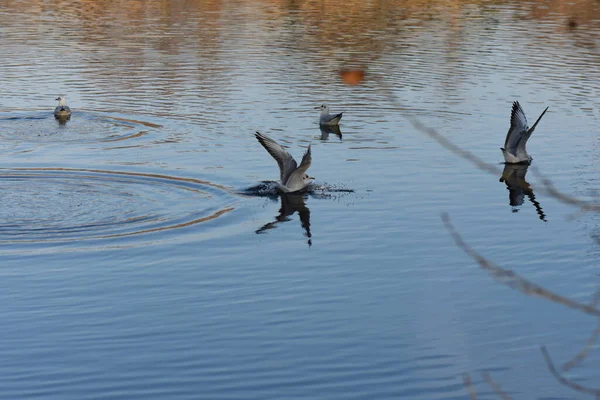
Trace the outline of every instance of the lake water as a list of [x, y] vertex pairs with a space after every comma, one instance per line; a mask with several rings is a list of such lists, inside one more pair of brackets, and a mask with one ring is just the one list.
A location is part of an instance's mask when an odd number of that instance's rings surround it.
[[[590, 388], [599, 381], [600, 350], [594, 345], [595, 311], [565, 306], [565, 302], [483, 268], [457, 245], [441, 218], [446, 213], [464, 241], [488, 260], [560, 296], [589, 305], [599, 287], [598, 269], [600, 214], [581, 211], [550, 193], [539, 178], [544, 175], [563, 193], [593, 202], [599, 197], [600, 2], [391, 1], [152, 1], [4, 1], [0, 1], [0, 320], [0, 399], [439, 399], [502, 398], [484, 379], [486, 372], [511, 398], [573, 399], [594, 397], [561, 383], [549, 370], [539, 346], [546, 346], [559, 374]], [[307, 195], [280, 198], [246, 190], [279, 177], [276, 163], [252, 136], [258, 130], [285, 145], [298, 161], [310, 143], [315, 188]], [[533, 167], [503, 170], [501, 148], [508, 129], [511, 103], [518, 99], [532, 124], [546, 106], [550, 107], [528, 144]], [[422, 123], [496, 168], [491, 174], [448, 150], [412, 123]], [[344, 114], [339, 135], [319, 130], [317, 106], [323, 103]], [[52, 116], [57, 95], [66, 95], [74, 116], [64, 125]], [[572, 369], [562, 367], [584, 348], [590, 338], [589, 353]]]

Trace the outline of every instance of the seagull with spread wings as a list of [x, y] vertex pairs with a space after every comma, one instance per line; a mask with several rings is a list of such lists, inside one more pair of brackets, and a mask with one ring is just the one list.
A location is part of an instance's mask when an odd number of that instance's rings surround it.
[[260, 133], [256, 132], [255, 136], [258, 141], [277, 162], [280, 170], [280, 181], [278, 185], [278, 189], [285, 193], [297, 192], [305, 189], [313, 178], [305, 173], [311, 164], [311, 150], [310, 143], [302, 159], [299, 167], [293, 157], [280, 145], [272, 139], [267, 136]]
[[505, 144], [501, 149], [506, 163], [529, 163], [532, 159], [528, 154], [526, 150], [526, 143], [537, 125], [548, 109], [547, 107], [530, 129], [527, 124], [527, 120], [525, 114], [518, 101], [515, 101], [512, 106], [511, 119], [511, 125], [506, 137]]

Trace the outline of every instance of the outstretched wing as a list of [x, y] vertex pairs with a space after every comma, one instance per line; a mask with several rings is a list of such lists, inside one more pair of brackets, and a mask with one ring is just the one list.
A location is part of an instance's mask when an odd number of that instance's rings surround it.
[[[280, 178], [281, 184], [285, 185], [285, 183], [289, 177], [297, 168], [297, 164], [293, 157], [280, 145], [272, 139], [267, 136], [260, 133], [261, 132], [256, 132], [255, 136], [258, 141], [277, 162], [280, 170]], [[303, 157], [302, 163], [304, 163], [304, 159]]]
[[528, 140], [534, 131], [537, 125], [548, 109], [548, 107], [546, 107], [546, 108], [538, 118], [531, 128], [528, 128], [525, 132], [521, 134], [521, 138], [519, 141], [517, 145], [517, 149], [515, 154], [524, 153], [526, 153], [525, 148], [525, 146]]
[[300, 175], [303, 175], [307, 170], [310, 166], [312, 161], [311, 152], [311, 148], [310, 143], [301, 161], [300, 165], [294, 172]]
[[508, 151], [513, 154], [516, 154], [517, 147], [523, 138], [523, 134], [527, 133], [528, 128], [527, 121], [525, 114], [518, 101], [515, 101], [513, 104], [511, 114], [511, 125], [507, 134], [505, 142], [504, 149]]
[[290, 187], [295, 187], [293, 186], [300, 185], [304, 181], [303, 178], [306, 172], [310, 166], [312, 161], [311, 154], [311, 147], [309, 143], [308, 149], [303, 156], [300, 165], [289, 177], [288, 180], [285, 184]]

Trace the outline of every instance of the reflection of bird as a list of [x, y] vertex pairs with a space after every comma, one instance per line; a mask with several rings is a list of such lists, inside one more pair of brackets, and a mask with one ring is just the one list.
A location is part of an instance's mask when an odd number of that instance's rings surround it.
[[526, 147], [526, 143], [533, 132], [536, 126], [547, 111], [548, 107], [544, 110], [540, 116], [531, 128], [528, 127], [525, 114], [518, 101], [515, 101], [512, 106], [511, 119], [511, 125], [507, 134], [504, 147], [505, 148], [501, 148], [506, 163], [520, 163], [529, 162], [533, 159], [527, 154]]
[[63, 95], [63, 97], [59, 97], [55, 99], [60, 102], [59, 103], [57, 107], [55, 108], [54, 113], [55, 118], [60, 119], [66, 119], [70, 118], [71, 114], [71, 111], [69, 107], [66, 103], [66, 99]]
[[280, 145], [272, 139], [256, 131], [255, 136], [259, 142], [277, 162], [280, 170], [280, 181], [278, 185], [278, 189], [285, 193], [299, 191], [305, 188], [313, 178], [309, 176], [305, 173], [311, 164], [311, 152], [310, 143], [301, 161], [299, 167], [293, 157]]
[[321, 133], [321, 140], [328, 140], [329, 134], [332, 133], [336, 135], [341, 141], [342, 137], [342, 133], [339, 126], [337, 125], [321, 125], [319, 126]]
[[321, 110], [320, 119], [319, 121], [320, 125], [337, 125], [341, 119], [343, 113], [335, 114], [330, 114], [329, 112], [329, 108], [327, 105], [323, 104], [321, 106], [315, 107], [315, 109], [319, 109]]
[[530, 184], [525, 180], [525, 176], [529, 167], [527, 164], [506, 164], [503, 171], [500, 181], [505, 183], [509, 192], [509, 203], [513, 208], [513, 212], [519, 212], [517, 207], [523, 205], [524, 201], [524, 196], [526, 195], [534, 206], [539, 217], [542, 221], [546, 221], [546, 217], [540, 204], [536, 199]]
[[274, 221], [266, 224], [256, 231], [257, 234], [264, 233], [268, 230], [276, 227], [278, 223], [289, 221], [291, 220], [290, 216], [297, 212], [298, 212], [302, 228], [305, 230], [305, 235], [308, 239], [308, 246], [312, 245], [310, 227], [310, 210], [306, 207], [304, 195], [298, 194], [283, 194], [280, 196], [281, 202], [281, 207], [279, 210], [279, 214]]

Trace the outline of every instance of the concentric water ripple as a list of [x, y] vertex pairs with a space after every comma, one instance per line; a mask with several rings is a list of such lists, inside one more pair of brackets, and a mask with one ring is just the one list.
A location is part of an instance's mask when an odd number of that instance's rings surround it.
[[111, 142], [130, 139], [145, 135], [152, 129], [160, 128], [160, 125], [134, 120], [80, 111], [73, 113], [72, 118], [66, 121], [55, 120], [51, 112], [38, 113], [0, 114], [0, 137], [4, 140], [41, 143], [48, 142]]
[[233, 210], [233, 198], [224, 187], [206, 181], [162, 175], [95, 170], [34, 168], [30, 169], [5, 169], [0, 171], [0, 244], [20, 242], [54, 242], [123, 237], [181, 228], [213, 220]]

